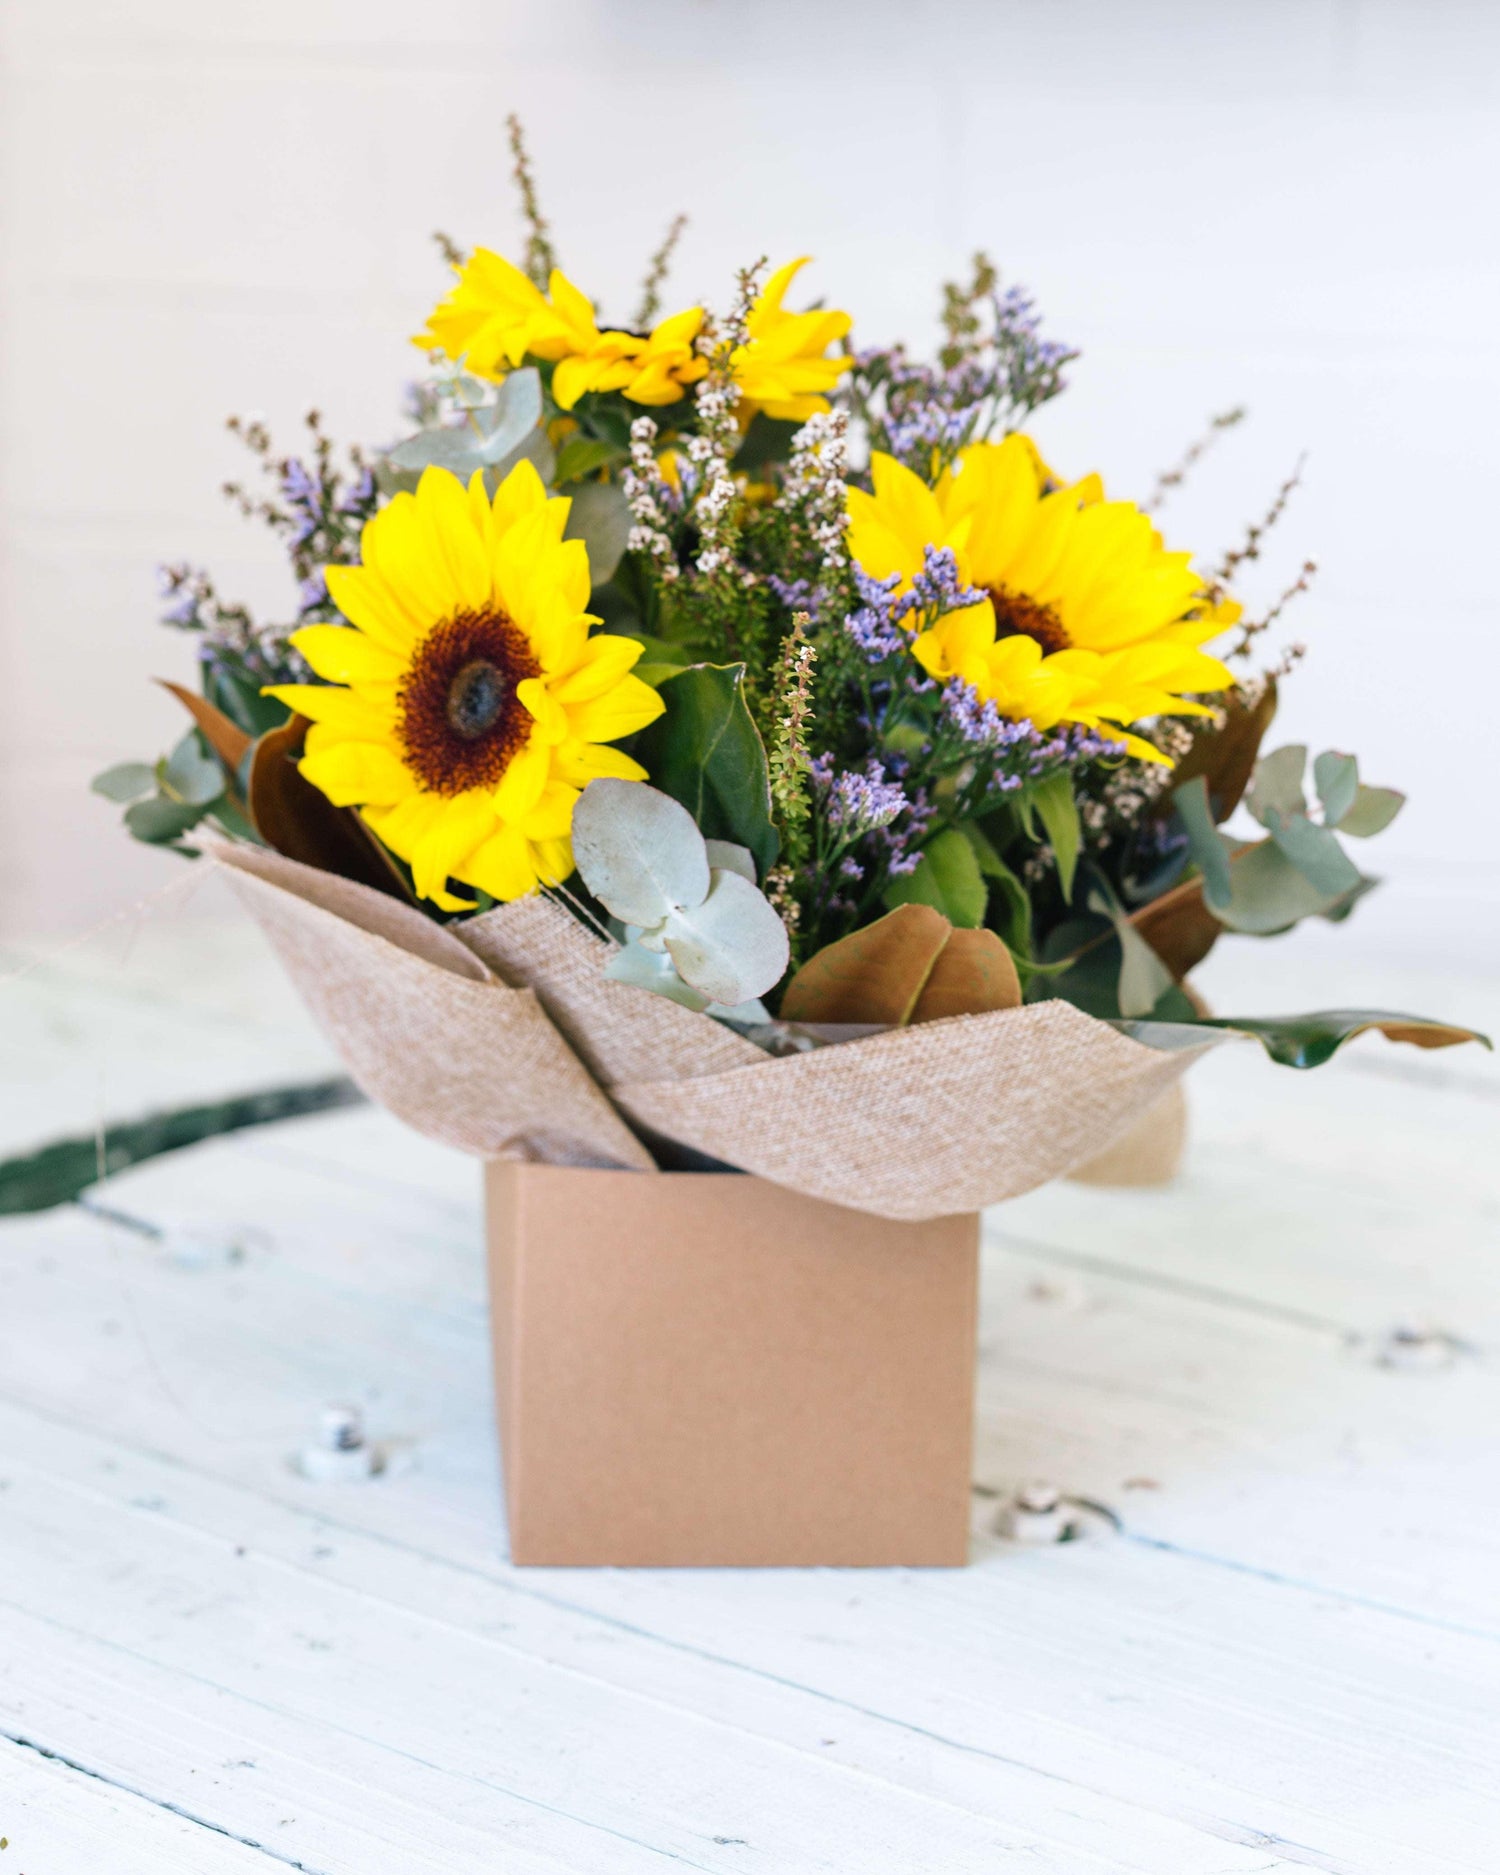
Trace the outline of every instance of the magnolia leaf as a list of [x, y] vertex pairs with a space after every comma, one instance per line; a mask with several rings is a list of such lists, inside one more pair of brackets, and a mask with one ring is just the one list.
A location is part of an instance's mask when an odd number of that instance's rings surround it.
[[1269, 829], [1279, 820], [1290, 818], [1294, 814], [1305, 814], [1307, 805], [1302, 786], [1307, 757], [1306, 745], [1288, 745], [1260, 759], [1256, 765], [1246, 804], [1253, 816]]
[[1004, 942], [989, 929], [954, 929], [937, 956], [908, 1019], [914, 1024], [957, 1016], [1018, 1007], [1024, 999], [1016, 966]]
[[168, 680], [156, 680], [188, 710], [207, 742], [232, 775], [236, 773], [253, 739], [240, 725], [233, 721], [211, 702], [182, 686]]
[[1230, 874], [1230, 848], [1214, 822], [1206, 777], [1200, 775], [1173, 789], [1173, 800], [1188, 837], [1190, 853], [1203, 877], [1203, 895], [1210, 906], [1220, 910], [1229, 904], [1232, 893]]
[[1392, 822], [1404, 804], [1405, 796], [1396, 790], [1360, 784], [1352, 804], [1340, 818], [1337, 830], [1353, 837], [1366, 838], [1379, 833]]
[[738, 872], [715, 868], [707, 895], [697, 906], [670, 911], [664, 927], [666, 949], [685, 982], [716, 1003], [731, 1006], [746, 1003], [770, 990], [785, 972], [789, 959], [789, 939], [784, 923], [761, 892]]
[[758, 884], [753, 857], [748, 849], [736, 843], [714, 839], [709, 839], [704, 843], [710, 868], [727, 870], [738, 873], [753, 885]]
[[195, 807], [206, 807], [224, 793], [226, 777], [221, 764], [202, 749], [196, 730], [190, 730], [176, 746], [159, 770], [159, 780], [163, 792], [170, 798]]
[[766, 754], [743, 693], [744, 666], [698, 663], [659, 680], [657, 688], [665, 708], [663, 715], [632, 738], [628, 751], [648, 769], [653, 785], [679, 801], [705, 835], [741, 844], [753, 854], [760, 879], [765, 877], [775, 863], [780, 843], [772, 821]]
[[94, 777], [90, 784], [91, 790], [107, 799], [117, 803], [131, 802], [154, 792], [157, 784], [155, 766], [139, 762], [126, 762], [113, 766]]
[[1301, 813], [1291, 815], [1271, 829], [1272, 838], [1277, 846], [1318, 891], [1331, 899], [1341, 898], [1356, 888], [1362, 875], [1342, 849], [1335, 834], [1328, 828], [1314, 823]]
[[250, 754], [247, 785], [248, 805], [257, 835], [268, 845], [286, 857], [399, 897], [411, 896], [394, 863], [352, 809], [337, 807], [299, 772], [296, 764], [308, 726], [307, 719], [294, 714], [286, 723], [258, 738]]
[[[633, 520], [622, 489], [617, 483], [585, 483], [573, 492], [564, 538], [582, 539], [586, 545], [592, 585], [601, 585], [612, 578], [627, 547]], [[556, 472], [559, 480], [564, 476], [561, 457]]]
[[1253, 703], [1247, 703], [1244, 691], [1233, 689], [1222, 699], [1223, 725], [1200, 728], [1187, 752], [1179, 760], [1173, 773], [1177, 788], [1200, 776], [1205, 780], [1215, 823], [1223, 823], [1231, 816], [1243, 796], [1253, 770], [1263, 737], [1275, 713], [1278, 699], [1275, 678], [1268, 678]]
[[1081, 826], [1070, 773], [1065, 769], [1028, 789], [1029, 798], [1042, 822], [1053, 849], [1062, 894], [1065, 901], [1071, 901], [1075, 870], [1081, 843]]
[[1323, 824], [1330, 828], [1338, 826], [1356, 798], [1359, 787], [1357, 759], [1352, 755], [1334, 751], [1326, 751], [1315, 758], [1313, 769], [1315, 786], [1323, 811]]
[[710, 869], [702, 836], [689, 812], [670, 796], [639, 783], [604, 777], [590, 783], [574, 807], [572, 841], [575, 863], [590, 892], [619, 920], [645, 929], [658, 928], [673, 910], [701, 906], [710, 890]]
[[934, 908], [917, 900], [902, 904], [878, 920], [819, 950], [800, 968], [783, 993], [779, 1013], [781, 1020], [824, 1024], [863, 1023], [899, 1026], [909, 1021], [936, 962], [951, 935], [952, 925]]
[[956, 828], [946, 828], [924, 847], [916, 869], [891, 881], [884, 894], [886, 905], [923, 904], [941, 912], [955, 927], [976, 928], [983, 924], [987, 901], [987, 891], [976, 854], [968, 839]]
[[1375, 1010], [1333, 1010], [1286, 1017], [1244, 1018], [1203, 1018], [1166, 1022], [1123, 1020], [1113, 1024], [1135, 1039], [1151, 1047], [1169, 1050], [1201, 1046], [1217, 1032], [1259, 1040], [1272, 1059], [1283, 1065], [1304, 1069], [1323, 1065], [1346, 1042], [1367, 1031], [1379, 1031], [1390, 1040], [1427, 1048], [1441, 1048], [1472, 1041], [1491, 1049], [1490, 1038], [1474, 1030], [1413, 1015]]

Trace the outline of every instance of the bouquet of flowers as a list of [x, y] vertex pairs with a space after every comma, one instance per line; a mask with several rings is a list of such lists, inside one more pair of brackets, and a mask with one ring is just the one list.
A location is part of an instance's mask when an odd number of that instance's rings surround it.
[[1043, 454], [1026, 425], [1064, 386], [1073, 351], [1045, 335], [1031, 299], [977, 256], [971, 279], [944, 287], [938, 359], [855, 344], [849, 312], [794, 308], [806, 261], [744, 269], [726, 306], [661, 313], [675, 221], [628, 324], [612, 325], [556, 262], [516, 128], [512, 135], [530, 234], [521, 263], [440, 241], [457, 278], [416, 339], [430, 366], [410, 397], [410, 433], [390, 447], [336, 452], [314, 414], [305, 453], [281, 458], [261, 423], [232, 423], [271, 478], [270, 493], [226, 492], [286, 543], [297, 588], [295, 623], [264, 626], [184, 565], [166, 570], [167, 623], [197, 634], [202, 694], [178, 689], [192, 724], [170, 754], [98, 777], [135, 837], [227, 863], [366, 1089], [427, 1130], [483, 1153], [624, 1166], [728, 1165], [895, 1218], [973, 1209], [1080, 1164], [1140, 1120], [1206, 1046], [1253, 1033], [1279, 1062], [1313, 1067], [1364, 1028], [1428, 1048], [1471, 1038], [1470, 1031], [1408, 1015], [1345, 1009], [1279, 1020], [1209, 1017], [1186, 980], [1222, 934], [1276, 935], [1309, 916], [1342, 921], [1374, 883], [1354, 855], [1400, 811], [1402, 795], [1363, 780], [1353, 754], [1261, 747], [1301, 647], [1261, 665], [1258, 649], [1311, 568], [1264, 614], [1247, 617], [1233, 590], [1295, 486], [1214, 566], [1165, 544], [1151, 511]]

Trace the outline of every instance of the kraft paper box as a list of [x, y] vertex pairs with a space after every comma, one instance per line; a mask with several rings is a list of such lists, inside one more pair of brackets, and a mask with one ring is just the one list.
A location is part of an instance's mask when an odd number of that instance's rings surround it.
[[978, 1231], [973, 1214], [913, 1223], [871, 1217], [735, 1173], [637, 1173], [498, 1162], [485, 1167], [497, 1393], [513, 1561], [549, 1565], [963, 1565], [969, 1524]]

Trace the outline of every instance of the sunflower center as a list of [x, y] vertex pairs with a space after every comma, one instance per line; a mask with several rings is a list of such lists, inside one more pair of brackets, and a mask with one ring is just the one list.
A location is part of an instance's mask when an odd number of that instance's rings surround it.
[[1028, 636], [1039, 644], [1045, 656], [1069, 648], [1070, 639], [1061, 619], [1052, 607], [1003, 585], [986, 588], [994, 608], [997, 639], [1015, 636]]
[[397, 690], [397, 735], [405, 761], [427, 791], [450, 797], [478, 787], [495, 787], [530, 735], [532, 717], [515, 695], [520, 682], [540, 675], [540, 666], [524, 633], [502, 609], [462, 613], [436, 624], [420, 642]]
[[504, 673], [488, 658], [476, 658], [467, 663], [455, 674], [450, 683], [446, 707], [447, 720], [455, 733], [465, 741], [473, 741], [487, 732], [500, 716], [506, 700], [507, 688]]

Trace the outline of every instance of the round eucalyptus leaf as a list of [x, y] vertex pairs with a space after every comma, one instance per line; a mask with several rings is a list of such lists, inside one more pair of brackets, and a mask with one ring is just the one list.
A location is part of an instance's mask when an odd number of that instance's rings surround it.
[[613, 915], [628, 924], [655, 928], [675, 910], [690, 910], [702, 904], [710, 889], [710, 870], [703, 839], [690, 813], [672, 798], [644, 784], [603, 777], [590, 783], [574, 808], [572, 839], [575, 862], [588, 889]]
[[716, 868], [707, 897], [695, 908], [673, 911], [665, 921], [665, 946], [683, 980], [716, 1003], [735, 1007], [769, 991], [785, 972], [789, 959], [789, 940], [784, 924], [765, 896], [739, 873]]

